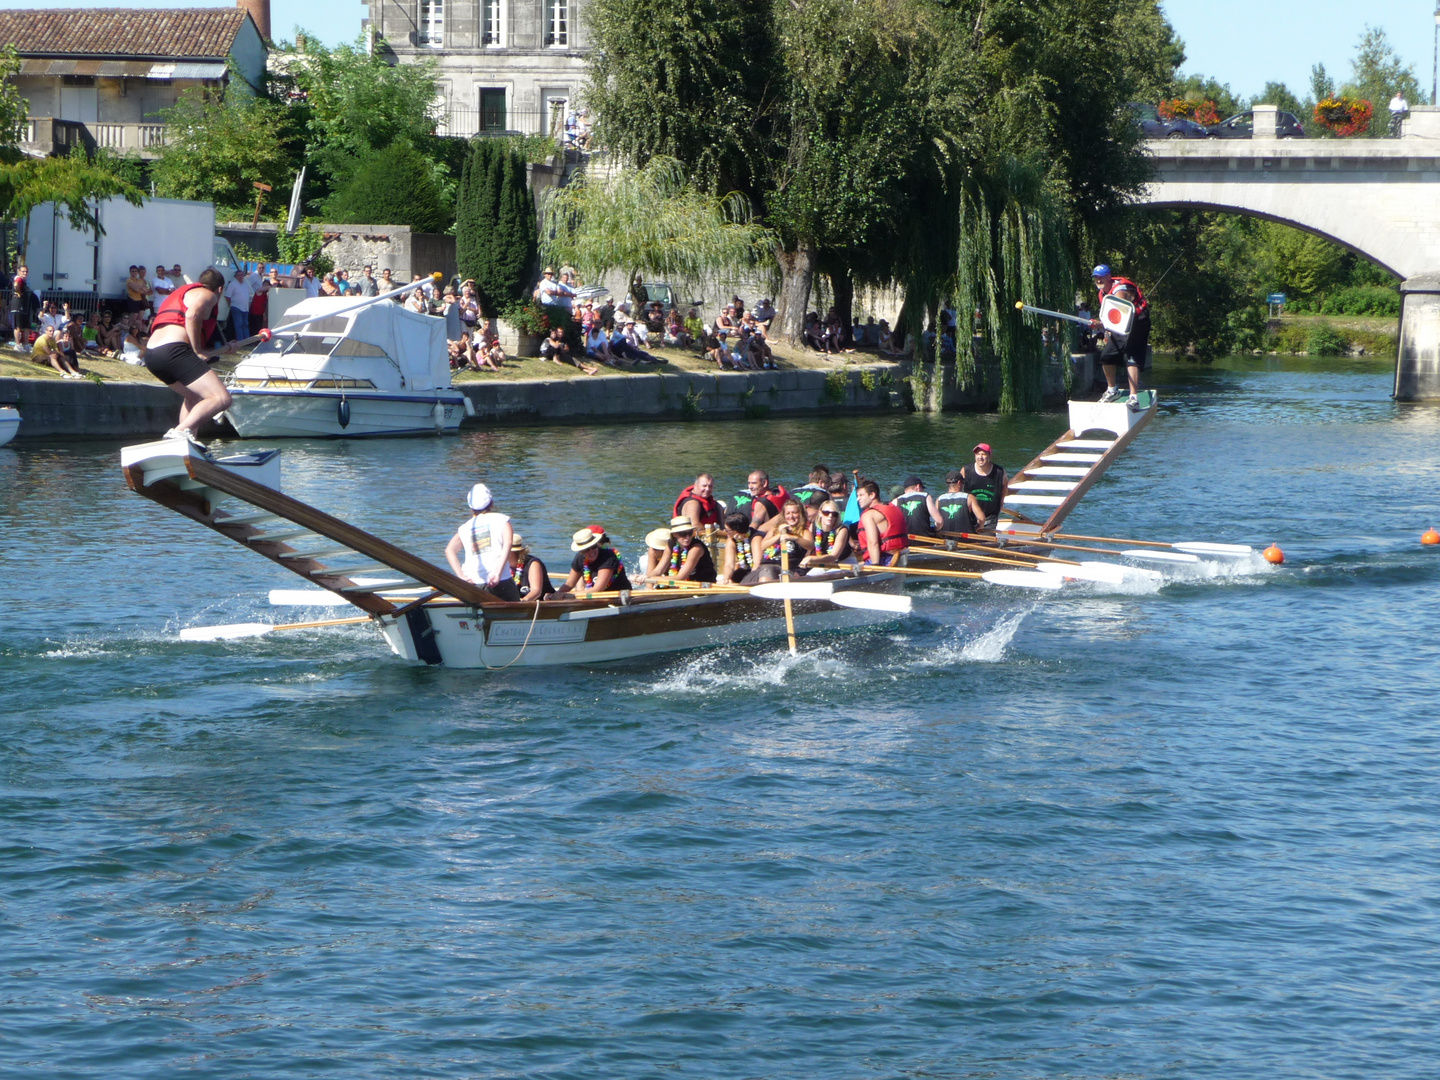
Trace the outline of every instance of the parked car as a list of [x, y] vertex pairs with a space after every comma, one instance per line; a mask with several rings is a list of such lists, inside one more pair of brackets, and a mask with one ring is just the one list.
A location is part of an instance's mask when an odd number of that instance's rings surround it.
[[1185, 118], [1166, 120], [1160, 117], [1155, 106], [1143, 103], [1130, 103], [1128, 106], [1146, 138], [1155, 139], [1180, 139], [1184, 138], [1201, 139], [1209, 137], [1209, 132], [1204, 126]]
[[[1236, 115], [1209, 127], [1208, 132], [1212, 138], [1253, 138], [1253, 112], [1248, 111]], [[1276, 133], [1278, 138], [1305, 138], [1303, 126], [1297, 117], [1292, 113], [1281, 111], [1277, 113]]]

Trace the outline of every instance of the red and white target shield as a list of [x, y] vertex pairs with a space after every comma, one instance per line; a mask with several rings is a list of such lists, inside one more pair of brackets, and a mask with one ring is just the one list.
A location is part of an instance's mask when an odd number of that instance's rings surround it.
[[1099, 320], [1104, 330], [1120, 336], [1127, 336], [1130, 332], [1135, 314], [1135, 308], [1130, 302], [1115, 296], [1106, 296], [1099, 307]]

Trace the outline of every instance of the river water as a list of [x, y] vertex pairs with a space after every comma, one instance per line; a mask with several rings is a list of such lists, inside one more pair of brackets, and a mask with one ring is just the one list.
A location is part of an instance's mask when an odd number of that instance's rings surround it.
[[[1388, 371], [1363, 361], [1242, 360], [1154, 372], [1167, 407], [1068, 522], [1075, 533], [1281, 544], [1289, 557], [1131, 593], [1084, 587], [1039, 597], [982, 586], [917, 586], [915, 616], [870, 635], [805, 638], [795, 660], [778, 643], [587, 670], [461, 672], [403, 667], [365, 627], [217, 644], [178, 643], [179, 627], [274, 617], [264, 591], [299, 583], [258, 557], [124, 490], [115, 444], [24, 445], [0, 451], [0, 662], [6, 675], [0, 748], [0, 1061], [5, 1076], [489, 1077], [1433, 1077], [1440, 1066], [1440, 743], [1436, 633], [1440, 554], [1417, 539], [1440, 515], [1440, 411], [1391, 403]], [[683, 482], [708, 467], [733, 491], [752, 462], [796, 483], [817, 460], [897, 480], [913, 469], [934, 485], [982, 437], [1013, 470], [1066, 425], [1056, 414], [1016, 419], [950, 416], [520, 429], [437, 440], [288, 444], [285, 485], [294, 494], [437, 560], [471, 482], [484, 478], [555, 570], [571, 530], [600, 520], [634, 552]]]

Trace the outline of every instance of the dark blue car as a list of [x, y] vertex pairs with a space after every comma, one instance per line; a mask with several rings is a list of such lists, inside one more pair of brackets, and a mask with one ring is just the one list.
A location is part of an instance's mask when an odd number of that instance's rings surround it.
[[1160, 117], [1155, 106], [1142, 103], [1130, 103], [1128, 106], [1147, 139], [1201, 139], [1209, 137], [1209, 133], [1205, 127], [1191, 120], [1181, 118], [1166, 120]]
[[[1253, 138], [1253, 112], [1248, 111], [1236, 115], [1209, 127], [1208, 132], [1211, 137], [1226, 139], [1233, 138]], [[1278, 138], [1305, 138], [1303, 126], [1297, 117], [1290, 112], [1278, 111], [1276, 118], [1276, 134]]]

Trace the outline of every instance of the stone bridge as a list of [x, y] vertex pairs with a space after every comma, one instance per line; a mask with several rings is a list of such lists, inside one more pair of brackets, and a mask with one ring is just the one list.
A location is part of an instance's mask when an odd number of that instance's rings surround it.
[[1146, 143], [1155, 171], [1141, 202], [1158, 207], [1202, 209], [1247, 214], [1307, 230], [1366, 256], [1403, 279], [1394, 396], [1399, 400], [1440, 399], [1440, 108], [1413, 107], [1398, 139], [1276, 139], [1274, 106], [1255, 108], [1254, 138], [1226, 140], [1154, 140]]

